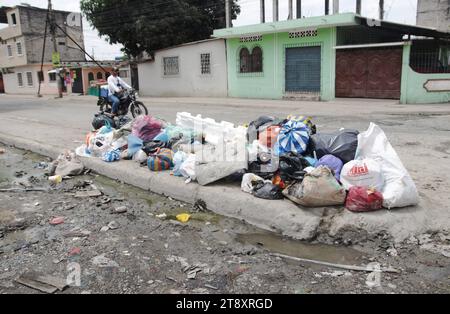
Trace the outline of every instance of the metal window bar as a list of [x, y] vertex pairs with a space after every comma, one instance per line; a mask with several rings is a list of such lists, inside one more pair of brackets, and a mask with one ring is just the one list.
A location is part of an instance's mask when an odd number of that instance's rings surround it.
[[175, 75], [179, 74], [179, 70], [178, 57], [164, 57], [163, 59], [164, 71], [164, 75]]
[[211, 74], [211, 70], [210, 55], [209, 53], [204, 53], [206, 54], [201, 54], [201, 74]]
[[443, 44], [435, 42], [425, 42], [421, 43], [413, 44], [411, 51], [410, 62], [410, 67], [415, 71], [419, 73], [450, 73], [450, 44]]

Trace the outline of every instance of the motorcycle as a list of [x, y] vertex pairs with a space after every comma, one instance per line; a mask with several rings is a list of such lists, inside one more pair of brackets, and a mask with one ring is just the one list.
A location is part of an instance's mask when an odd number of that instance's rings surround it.
[[[134, 89], [130, 90], [126, 90], [121, 93], [118, 97], [120, 102], [117, 114], [119, 116], [126, 116], [130, 110], [133, 118], [142, 115], [148, 115], [148, 111], [145, 105], [141, 102], [137, 100], [138, 96], [136, 91]], [[107, 95], [101, 93], [98, 100], [97, 104], [100, 108], [100, 113], [112, 114], [112, 104], [108, 99]]]

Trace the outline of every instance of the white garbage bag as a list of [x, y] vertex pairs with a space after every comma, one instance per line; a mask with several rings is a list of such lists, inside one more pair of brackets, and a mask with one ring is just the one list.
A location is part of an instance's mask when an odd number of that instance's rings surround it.
[[260, 181], [265, 182], [272, 183], [271, 181], [265, 180], [262, 178], [252, 173], [246, 173], [248, 174], [244, 174], [242, 179], [241, 186], [241, 190], [244, 192], [248, 193], [253, 194], [253, 188], [256, 183], [256, 182]]
[[376, 188], [376, 190], [382, 192], [384, 185], [384, 181], [380, 164], [376, 161], [372, 159], [366, 158], [367, 159], [355, 160], [351, 161], [344, 165], [344, 167], [342, 168], [340, 180], [347, 191], [353, 186], [371, 188]]
[[196, 164], [196, 155], [194, 154], [189, 154], [185, 161], [181, 164], [179, 171], [181, 175], [189, 180], [196, 180], [195, 166]]
[[356, 155], [356, 159], [362, 159], [369, 158], [375, 160], [380, 164], [383, 177], [385, 182], [382, 191], [384, 199], [383, 206], [389, 209], [399, 207], [403, 207], [415, 205], [419, 204], [419, 197], [417, 189], [414, 182], [395, 151], [381, 128], [375, 124], [371, 123], [368, 130], [358, 135], [358, 147]]

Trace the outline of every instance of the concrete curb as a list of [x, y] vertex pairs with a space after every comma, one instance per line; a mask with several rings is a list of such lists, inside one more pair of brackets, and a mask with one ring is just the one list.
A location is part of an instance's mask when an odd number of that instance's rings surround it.
[[[80, 158], [86, 168], [90, 169], [100, 174], [146, 190], [192, 204], [201, 199], [206, 205], [207, 209], [222, 215], [242, 220], [265, 230], [279, 233], [300, 240], [308, 240], [315, 237], [323, 216], [324, 208], [318, 208], [304, 211], [288, 200], [280, 200], [272, 201], [259, 199], [241, 191], [239, 187], [219, 185], [201, 186], [195, 183], [185, 184], [182, 178], [173, 177], [167, 172], [152, 172], [132, 161], [121, 161], [117, 163], [108, 163], [96, 158]], [[0, 132], [0, 142], [18, 148], [32, 151], [55, 159], [59, 154], [67, 149], [6, 134]]]
[[[195, 183], [185, 184], [182, 178], [174, 177], [168, 172], [152, 172], [132, 161], [121, 161], [117, 163], [107, 163], [97, 158], [80, 158], [85, 167], [110, 178], [159, 194], [192, 204], [199, 200], [203, 201], [208, 209], [216, 213], [241, 220], [265, 230], [274, 232], [300, 240], [310, 240], [321, 234], [357, 241], [364, 237], [363, 233], [370, 235], [375, 235], [383, 232], [392, 237], [395, 242], [400, 242], [412, 236], [427, 232], [436, 232], [450, 230], [450, 213], [422, 199], [420, 206], [397, 209], [390, 211], [386, 210], [360, 214], [353, 213], [346, 210], [327, 209], [323, 208], [303, 209], [288, 200], [274, 201], [258, 199], [249, 194], [243, 192], [236, 186], [214, 184], [207, 186], [201, 186]], [[0, 133], [0, 142], [15, 147], [35, 152], [48, 157], [55, 158], [68, 148], [43, 143], [4, 133]]]

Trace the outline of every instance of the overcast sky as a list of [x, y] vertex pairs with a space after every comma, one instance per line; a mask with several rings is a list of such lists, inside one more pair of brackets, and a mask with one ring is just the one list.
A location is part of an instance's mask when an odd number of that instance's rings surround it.
[[[85, 45], [89, 53], [94, 52], [95, 57], [100, 60], [113, 59], [117, 56], [121, 56], [120, 45], [109, 45], [105, 39], [99, 37], [97, 31], [93, 30], [88, 23], [84, 20], [84, 31]], [[387, 20], [409, 24], [415, 24], [416, 16], [417, 0], [385, 0], [385, 17]], [[259, 5], [260, 0], [239, 0], [241, 7], [241, 13], [237, 19], [233, 23], [234, 26], [246, 25], [259, 23], [260, 19]], [[324, 1], [316, 0], [303, 0], [302, 16], [307, 16], [324, 15]], [[78, 12], [80, 11], [80, 0], [53, 0], [54, 9]], [[376, 18], [378, 15], [378, 0], [362, 0], [362, 15]], [[10, 6], [17, 5], [21, 3], [27, 3], [33, 6], [47, 8], [47, 0], [1, 0], [1, 5]], [[355, 0], [340, 0], [340, 12], [354, 12], [355, 8]], [[288, 13], [288, 0], [279, 0], [280, 11], [278, 19], [283, 20], [287, 19]], [[268, 22], [272, 20], [272, 0], [265, 0], [266, 4], [266, 19]], [[296, 0], [294, 0], [294, 13]]]

